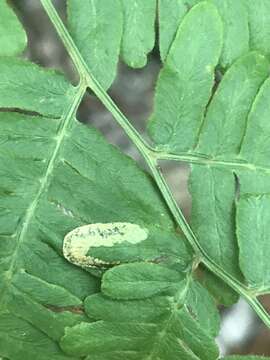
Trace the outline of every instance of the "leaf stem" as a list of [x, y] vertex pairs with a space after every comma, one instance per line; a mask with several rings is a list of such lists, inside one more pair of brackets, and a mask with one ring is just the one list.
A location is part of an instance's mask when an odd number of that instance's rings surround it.
[[91, 73], [87, 65], [78, 50], [52, 3], [51, 0], [40, 0], [49, 17], [56, 29], [68, 52], [82, 80], [85, 81], [99, 99], [113, 116], [118, 123], [123, 129], [132, 142], [136, 145], [150, 169], [167, 205], [179, 226], [182, 230], [198, 258], [208, 269], [214, 273], [242, 296], [243, 296], [265, 324], [270, 328], [270, 316], [256, 298], [252, 294], [248, 288], [221, 268], [210, 258], [201, 246], [176, 202], [167, 184], [157, 163], [158, 160], [166, 159], [173, 160], [201, 163], [209, 162], [209, 159], [196, 157], [186, 154], [181, 156], [170, 154], [166, 154], [150, 147], [142, 138], [135, 128], [131, 125], [129, 121], [101, 86]]
[[225, 271], [217, 264], [212, 260], [204, 250], [199, 243], [196, 237], [185, 218], [181, 210], [177, 204], [163, 176], [159, 167], [154, 165], [152, 161], [147, 162], [151, 170], [154, 178], [166, 202], [179, 226], [183, 232], [198, 258], [207, 268], [221, 279], [226, 283], [245, 299], [265, 324], [267, 326], [270, 328], [270, 316], [258, 300], [252, 295], [250, 290], [239, 281], [233, 277]]
[[166, 160], [184, 162], [195, 164], [204, 165], [214, 167], [220, 167], [229, 168], [235, 170], [240, 170], [259, 171], [270, 174], [270, 167], [259, 166], [255, 164], [245, 161], [236, 156], [230, 161], [212, 158], [207, 156], [196, 153], [186, 153], [178, 154], [168, 153], [161, 151], [157, 149], [152, 149], [156, 154], [157, 160]]
[[107, 109], [114, 117], [120, 126], [124, 129], [126, 133], [133, 142], [138, 148], [143, 153], [147, 148], [150, 152], [152, 150], [148, 145], [142, 138], [138, 132], [133, 127], [128, 120], [113, 101], [108, 94], [104, 91], [102, 87], [99, 83], [90, 72], [88, 67], [73, 41], [66, 28], [54, 7], [51, 0], [40, 0], [43, 6], [59, 35], [69, 54], [80, 76], [84, 80], [99, 99], [104, 105]]

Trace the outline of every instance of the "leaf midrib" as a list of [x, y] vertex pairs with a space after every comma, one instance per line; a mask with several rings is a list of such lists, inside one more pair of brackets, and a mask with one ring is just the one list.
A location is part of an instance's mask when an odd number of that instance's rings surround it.
[[[167, 330], [169, 327], [174, 318], [175, 314], [179, 308], [179, 306], [185, 306], [185, 302], [188, 291], [190, 286], [190, 282], [192, 281], [192, 270], [191, 272], [187, 274], [186, 279], [183, 281], [186, 281], [185, 287], [177, 294], [177, 299], [174, 303], [174, 309], [173, 307], [170, 315], [167, 320], [163, 322], [163, 328], [162, 332], [158, 334], [157, 339], [155, 343], [158, 345], [154, 347], [152, 351], [147, 357], [145, 360], [152, 360], [156, 359], [156, 355], [157, 356], [165, 337], [167, 336], [168, 330]], [[186, 350], [189, 350], [192, 355], [197, 359], [198, 359], [197, 355], [195, 354], [183, 340], [179, 339], [177, 340], [181, 340], [181, 342], [180, 346], [185, 344], [186, 345], [182, 347]]]
[[0, 302], [0, 309], [4, 310], [5, 304], [5, 295], [11, 283], [16, 267], [16, 262], [18, 257], [18, 253], [21, 245], [25, 239], [30, 225], [42, 195], [48, 188], [53, 177], [54, 170], [58, 163], [60, 154], [70, 129], [70, 125], [74, 120], [78, 107], [85, 92], [86, 88], [84, 84], [80, 84], [77, 88], [74, 88], [72, 100], [68, 109], [64, 112], [61, 118], [61, 122], [55, 138], [56, 140], [54, 149], [48, 162], [48, 164], [43, 177], [40, 181], [40, 186], [32, 201], [29, 205], [25, 212], [25, 215], [22, 219], [16, 232], [17, 234], [17, 239], [16, 246], [12, 255], [11, 256], [11, 260], [9, 268], [6, 272], [5, 278], [3, 282], [4, 284], [2, 291]]
[[179, 154], [169, 153], [153, 149], [156, 154], [156, 158], [159, 160], [169, 160], [176, 161], [185, 162], [193, 164], [204, 165], [210, 167], [218, 167], [227, 168], [233, 170], [247, 170], [257, 172], [262, 172], [270, 175], [270, 167], [257, 165], [253, 163], [250, 163], [242, 159], [235, 155], [235, 159], [229, 160], [222, 160], [205, 156], [200, 154], [188, 152]]

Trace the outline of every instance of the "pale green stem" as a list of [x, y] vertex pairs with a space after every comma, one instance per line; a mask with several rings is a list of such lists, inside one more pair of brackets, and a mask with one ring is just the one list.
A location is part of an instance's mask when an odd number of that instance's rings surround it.
[[212, 260], [208, 256], [202, 248], [191, 229], [182, 212], [175, 200], [157, 164], [157, 159], [165, 159], [187, 161], [199, 159], [185, 156], [181, 158], [172, 154], [168, 155], [151, 148], [142, 138], [140, 135], [101, 86], [91, 73], [87, 65], [82, 57], [52, 4], [51, 0], [41, 0], [42, 4], [58, 33], [73, 61], [76, 68], [80, 75], [107, 109], [113, 116], [118, 123], [124, 130], [130, 139], [137, 147], [141, 153], [149, 167], [158, 186], [168, 206], [179, 226], [182, 230], [193, 249], [196, 255], [205, 266], [230, 286], [242, 296], [243, 296], [265, 324], [270, 328], [270, 317], [266, 311], [259, 302], [244, 285], [223, 270]]
[[203, 165], [214, 167], [219, 167], [230, 168], [233, 170], [240, 170], [259, 171], [270, 174], [270, 168], [256, 165], [257, 164], [249, 163], [241, 159], [236, 157], [233, 160], [229, 161], [208, 157], [207, 156], [194, 153], [188, 153], [176, 154], [168, 153], [154, 149], [153, 150], [156, 154], [157, 160], [166, 160], [184, 162]]

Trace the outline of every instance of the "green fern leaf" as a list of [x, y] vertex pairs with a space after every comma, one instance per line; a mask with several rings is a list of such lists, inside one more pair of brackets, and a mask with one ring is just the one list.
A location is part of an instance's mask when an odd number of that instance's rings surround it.
[[[235, 175], [240, 181], [240, 204], [245, 204], [242, 195], [250, 192], [252, 205], [248, 213], [250, 219], [256, 215], [256, 206], [267, 214], [268, 198], [262, 194], [270, 192], [266, 179], [269, 163], [268, 120], [267, 122], [269, 90], [269, 62], [261, 53], [251, 52], [238, 59], [226, 73], [212, 97], [209, 92], [209, 86], [199, 81], [190, 89], [186, 87], [182, 88], [183, 78], [186, 73], [190, 75], [190, 63], [184, 62], [185, 56], [176, 58], [181, 66], [181, 79], [177, 75], [179, 70], [173, 61], [185, 40], [184, 31], [185, 25], [191, 31], [192, 23], [196, 24], [196, 13], [211, 5], [201, 4], [192, 9], [182, 22], [178, 34], [167, 58], [164, 69], [158, 81], [154, 114], [150, 123], [150, 134], [165, 158], [173, 158], [193, 162], [189, 185], [192, 198], [192, 228], [205, 252], [229, 274], [242, 281], [242, 276], [239, 266], [238, 245], [240, 249], [240, 262], [243, 273], [247, 275], [247, 268], [256, 273], [250, 264], [246, 251], [251, 250], [251, 241], [244, 239], [242, 229], [238, 226], [238, 238], [236, 234], [235, 205], [237, 186]], [[257, 281], [246, 276], [247, 285], [256, 288], [257, 293], [266, 292], [269, 287], [266, 266]], [[257, 223], [257, 251], [263, 251], [267, 254], [267, 247], [261, 226]], [[243, 208], [239, 205], [238, 215], [243, 225], [245, 220], [241, 215], [241, 210], [247, 215]], [[174, 89], [170, 83], [168, 77], [170, 72], [174, 74]], [[200, 93], [209, 95], [200, 104]], [[194, 107], [196, 103], [201, 106], [200, 111], [196, 114]], [[197, 93], [197, 99], [188, 98], [192, 92]], [[203, 39], [199, 39], [197, 44], [198, 48], [202, 47]], [[185, 45], [185, 49], [195, 47], [194, 43]], [[199, 83], [202, 87], [201, 92], [195, 88]], [[170, 93], [170, 97], [164, 97], [164, 93]], [[178, 107], [184, 98], [180, 112]], [[255, 197], [259, 191], [263, 196]], [[166, 106], [161, 100], [166, 99]]]
[[269, 358], [262, 356], [227, 356], [227, 357], [220, 359], [223, 360], [266, 360]]
[[121, 53], [123, 59], [125, 63], [134, 68], [140, 68], [146, 65], [148, 53], [153, 49], [155, 41], [155, 32], [156, 4], [156, 0], [150, 0], [146, 1], [142, 0], [121, 0], [124, 18], [124, 26]]
[[248, 11], [249, 18], [250, 36], [250, 43], [251, 49], [261, 51], [263, 54], [268, 55], [270, 54], [269, 38], [270, 28], [269, 24], [270, 14], [270, 3], [266, 0], [259, 0], [255, 2], [251, 0], [247, 0], [246, 4]]
[[22, 26], [14, 13], [8, 5], [6, 0], [2, 0], [0, 3], [0, 12], [1, 16], [0, 29], [0, 56], [12, 56], [17, 55], [23, 52], [25, 48], [27, 43], [27, 39], [26, 34]]
[[[81, 89], [69, 85], [62, 75], [51, 71], [42, 69], [28, 62], [16, 59], [0, 60], [1, 78], [0, 88], [1, 96], [1, 106], [39, 113], [51, 117], [46, 117], [9, 112], [0, 113], [1, 143], [0, 165], [2, 178], [0, 189], [1, 198], [0, 221], [1, 235], [0, 319], [3, 327], [0, 331], [0, 354], [12, 359], [33, 359], [36, 353], [42, 353], [40, 359], [67, 359], [57, 344], [63, 334], [65, 326], [72, 326], [87, 320], [82, 307], [82, 301], [88, 295], [97, 291], [99, 287], [99, 281], [88, 273], [68, 263], [62, 256], [63, 239], [67, 232], [81, 225], [94, 222], [132, 221], [146, 226], [151, 225], [150, 238], [158, 234], [159, 239], [165, 238], [175, 240], [174, 225], [150, 177], [136, 167], [134, 162], [106, 143], [99, 133], [78, 123], [75, 118], [75, 112], [83, 93]], [[72, 191], [76, 183], [76, 194]]]
[[85, 304], [88, 315], [98, 321], [91, 324], [84, 323], [67, 330], [61, 344], [63, 349], [71, 355], [78, 354], [82, 356], [89, 355], [89, 358], [100, 359], [179, 359], [216, 359], [218, 355], [218, 350], [212, 336], [216, 335], [219, 327], [219, 319], [213, 300], [204, 288], [187, 276], [186, 280], [182, 274], [154, 264], [134, 263], [135, 264], [122, 265], [106, 272], [103, 278], [102, 290], [105, 295], [94, 295], [87, 298]]
[[188, 10], [188, 3], [181, 0], [159, 0], [158, 4], [159, 24], [159, 42], [160, 56], [162, 61], [164, 62], [175, 37], [178, 28], [181, 22], [186, 14]]
[[[240, 294], [244, 296], [265, 323], [270, 326], [270, 319], [256, 297], [270, 292], [268, 229], [270, 207], [269, 164], [270, 152], [268, 119], [270, 98], [268, 46], [270, 39], [266, 20], [270, 13], [266, 0], [260, 0], [260, 12], [256, 11], [253, 2], [182, 0], [90, 1], [78, 5], [78, 1], [68, 0], [68, 23], [71, 37], [61, 21], [50, 0], [40, 0], [66, 47], [80, 78], [79, 84], [75, 87], [59, 72], [48, 70], [15, 56], [22, 53], [26, 43], [24, 30], [5, 1], [1, 1], [0, 46], [0, 199], [0, 356], [12, 360], [62, 360], [66, 359], [107, 360], [217, 360], [220, 354], [215, 341], [220, 323], [216, 303], [232, 304]], [[155, 23], [157, 4], [158, 8], [161, 59], [165, 63], [158, 78], [153, 115], [149, 124], [149, 132], [155, 148], [145, 142], [105, 92], [114, 81], [119, 56], [132, 68], [144, 67], [155, 42]], [[95, 93], [137, 146], [149, 166], [153, 176], [140, 169], [136, 163], [107, 142], [97, 130], [77, 122], [76, 113], [88, 87]], [[191, 163], [189, 187], [192, 198], [191, 228], [184, 218], [161, 174], [158, 162], [167, 159]], [[252, 356], [228, 356], [224, 360], [261, 360], [267, 358]], [[165, 26], [172, 11], [174, 16], [169, 28]], [[239, 46], [235, 46], [236, 33], [241, 40]], [[230, 24], [239, 18], [236, 27]]]
[[68, 24], [70, 32], [77, 47], [93, 74], [105, 89], [109, 88], [113, 81], [116, 75], [118, 61], [122, 36], [123, 26], [123, 18], [120, 0], [96, 0], [79, 2], [75, 0], [68, 0]]

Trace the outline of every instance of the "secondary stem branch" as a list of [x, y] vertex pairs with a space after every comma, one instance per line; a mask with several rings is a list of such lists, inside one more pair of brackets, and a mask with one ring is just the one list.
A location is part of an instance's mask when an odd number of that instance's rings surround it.
[[268, 167], [261, 166], [247, 162], [236, 157], [229, 161], [207, 157], [207, 156], [194, 153], [188, 153], [176, 154], [168, 153], [152, 149], [156, 153], [156, 157], [160, 160], [169, 160], [174, 161], [185, 162], [195, 164], [204, 165], [212, 167], [221, 167], [234, 170], [240, 170], [259, 171], [270, 174], [270, 168]]

